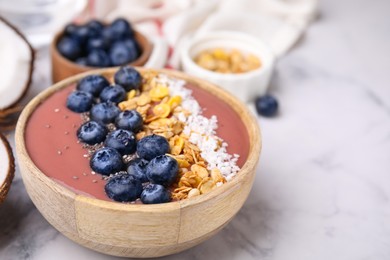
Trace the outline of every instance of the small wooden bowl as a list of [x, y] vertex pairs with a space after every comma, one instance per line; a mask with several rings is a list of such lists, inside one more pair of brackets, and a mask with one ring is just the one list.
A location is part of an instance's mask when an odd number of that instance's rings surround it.
[[[51, 57], [52, 65], [52, 79], [54, 83], [74, 75], [85, 72], [98, 69], [100, 68], [94, 67], [82, 66], [68, 59], [63, 56], [59, 52], [57, 48], [57, 44], [59, 40], [63, 35], [65, 31], [60, 31], [62, 32], [57, 33], [52, 42], [50, 48]], [[136, 39], [141, 49], [141, 53], [140, 57], [136, 60], [128, 64], [134, 66], [142, 66], [146, 63], [149, 58], [153, 48], [152, 44], [144, 35], [137, 31], [134, 31]]]
[[[51, 179], [38, 169], [27, 152], [25, 141], [25, 128], [30, 116], [40, 103], [58, 90], [75, 83], [87, 75], [95, 73], [111, 78], [117, 69], [98, 70], [71, 77], [58, 83], [36, 96], [25, 108], [19, 119], [16, 130], [16, 145], [20, 168], [24, 183], [30, 197], [38, 209], [48, 222], [67, 237], [84, 246], [103, 253], [117, 256], [132, 257], [158, 257], [179, 252], [199, 244], [212, 236], [228, 224], [243, 205], [251, 189], [253, 183], [261, 149], [261, 137], [257, 121], [251, 114], [243, 103], [229, 93], [214, 85], [203, 80], [170, 70], [159, 70], [167, 75], [186, 80], [190, 84], [205, 90], [232, 107], [235, 112], [239, 115], [246, 128], [250, 142], [248, 157], [238, 174], [230, 181], [206, 194], [184, 200], [162, 204], [147, 205], [137, 204], [124, 204], [100, 200], [75, 193]], [[146, 73], [146, 69], [138, 68], [141, 73]]]

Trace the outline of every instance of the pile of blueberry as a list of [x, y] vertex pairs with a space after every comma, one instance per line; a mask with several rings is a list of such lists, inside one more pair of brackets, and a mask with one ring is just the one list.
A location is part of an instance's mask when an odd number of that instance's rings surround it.
[[[135, 134], [143, 128], [143, 120], [140, 114], [135, 110], [127, 110], [121, 111], [116, 105], [125, 99], [126, 91], [140, 88], [142, 80], [141, 75], [131, 67], [121, 67], [114, 76], [115, 84], [111, 85], [102, 75], [91, 75], [84, 78], [77, 84], [77, 89], [67, 97], [67, 107], [74, 112], [79, 113], [89, 112], [90, 120], [81, 125], [77, 132], [78, 139], [85, 144], [94, 145], [103, 143], [103, 147], [94, 152], [90, 161], [90, 166], [93, 171], [105, 176], [111, 176], [106, 183], [105, 190], [108, 197], [116, 201], [125, 202], [134, 201], [140, 198], [142, 202], [146, 204], [164, 203], [172, 200], [168, 188], [176, 178], [179, 168], [176, 160], [166, 154], [170, 149], [168, 142], [164, 137], [156, 135], [146, 136], [137, 142]], [[137, 158], [130, 161], [126, 166], [122, 156], [136, 154]], [[117, 130], [109, 131], [107, 124], [114, 124]]]
[[100, 21], [93, 20], [83, 25], [70, 24], [65, 27], [64, 34], [58, 42], [57, 47], [58, 51], [65, 57], [70, 60], [75, 62], [80, 65], [95, 67], [102, 67], [119, 66], [127, 64], [136, 60], [141, 54], [140, 46], [136, 40], [134, 32], [130, 24], [125, 19], [119, 18], [114, 21], [110, 24], [105, 26]]

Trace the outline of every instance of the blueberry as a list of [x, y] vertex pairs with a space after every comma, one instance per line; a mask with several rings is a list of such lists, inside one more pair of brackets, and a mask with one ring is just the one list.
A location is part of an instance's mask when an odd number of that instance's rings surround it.
[[137, 41], [133, 38], [130, 38], [123, 41], [123, 42], [126, 46], [129, 49], [134, 50], [135, 54], [135, 56], [134, 60], [138, 59], [138, 58], [141, 54], [142, 51], [140, 46]]
[[94, 38], [89, 38], [87, 41], [87, 49], [90, 53], [93, 50], [99, 49], [102, 50], [106, 50], [108, 47], [107, 41], [102, 37], [92, 37]]
[[115, 38], [115, 34], [113, 30], [109, 27], [105, 27], [102, 32], [102, 36], [105, 41], [110, 45], [112, 43], [114, 43], [116, 39]]
[[126, 91], [131, 91], [129, 90], [135, 89], [136, 90], [140, 88], [142, 82], [142, 78], [139, 72], [132, 67], [128, 66], [124, 67], [122, 67], [115, 73], [114, 77], [115, 83], [120, 85], [125, 88]]
[[140, 54], [141, 50], [141, 49], [137, 41], [133, 38], [128, 38], [123, 41], [124, 45], [129, 49], [131, 49], [135, 50], [136, 54], [136, 58], [138, 58]]
[[90, 75], [83, 78], [82, 80], [78, 82], [77, 87], [78, 90], [81, 90], [89, 93], [96, 97], [97, 96], [99, 96], [101, 92], [105, 87], [109, 86], [109, 84], [108, 80], [104, 77], [103, 76], [94, 74], [95, 75]]
[[110, 61], [109, 57], [105, 51], [100, 49], [91, 50], [87, 57], [87, 62], [89, 66], [96, 67], [106, 67], [110, 66]]
[[89, 121], [85, 123], [78, 129], [77, 134], [78, 138], [83, 142], [87, 144], [92, 145], [100, 143], [104, 141], [108, 132], [107, 128], [105, 126], [98, 123], [94, 121]]
[[68, 96], [66, 105], [68, 109], [72, 111], [77, 113], [81, 113], [86, 112], [91, 109], [93, 102], [93, 97], [90, 93], [82, 91], [74, 91]]
[[150, 160], [160, 155], [163, 155], [169, 152], [169, 150], [170, 150], [168, 141], [163, 137], [158, 135], [153, 134], [145, 137], [140, 140], [137, 145], [137, 153], [140, 158], [143, 158], [147, 160]]
[[147, 166], [146, 171], [147, 176], [150, 182], [153, 183], [160, 184], [166, 186], [170, 185], [176, 178], [179, 169], [177, 161], [173, 158], [169, 156], [165, 155], [160, 155], [151, 160]]
[[65, 34], [65, 35], [70, 36], [71, 36], [75, 33], [77, 29], [77, 25], [70, 23], [72, 24], [68, 24], [65, 28], [64, 30]]
[[115, 149], [122, 155], [131, 154], [135, 152], [136, 150], [136, 139], [134, 133], [127, 130], [118, 129], [108, 134], [104, 144], [106, 147], [110, 147]]
[[87, 26], [89, 30], [89, 37], [96, 37], [101, 35], [103, 30], [104, 26], [100, 21], [96, 20], [92, 20], [86, 24], [86, 28]]
[[79, 45], [76, 41], [71, 38], [67, 37], [62, 37], [57, 44], [57, 48], [60, 53], [65, 57], [73, 61], [80, 57], [82, 53], [82, 51]]
[[113, 123], [115, 119], [119, 114], [120, 113], [120, 109], [114, 104], [116, 103], [108, 102], [104, 102], [95, 105], [91, 108], [90, 113], [91, 120], [95, 121], [99, 123], [106, 124]]
[[125, 110], [120, 113], [115, 120], [115, 124], [117, 128], [124, 129], [132, 131], [135, 133], [143, 129], [143, 119], [141, 115], [135, 110]]
[[101, 30], [99, 31], [103, 30], [104, 26], [105, 25], [101, 24], [103, 23], [95, 19], [90, 20], [86, 25], [89, 29]]
[[147, 182], [149, 181], [146, 174], [146, 166], [148, 165], [148, 161], [141, 158], [136, 158], [128, 163], [127, 168], [127, 172], [132, 175], [133, 175], [139, 179], [142, 183]]
[[117, 85], [113, 85], [111, 86], [105, 87], [100, 94], [100, 100], [103, 102], [112, 101], [110, 102], [118, 103], [122, 101], [126, 98], [126, 92], [122, 86]]
[[142, 185], [140, 181], [132, 175], [126, 174], [118, 174], [118, 175], [111, 177], [108, 181], [105, 186], [105, 191], [108, 197], [115, 201], [122, 202], [129, 202], [138, 199], [142, 192]]
[[89, 28], [86, 26], [77, 26], [77, 27], [73, 34], [72, 33], [72, 38], [77, 41], [79, 45], [85, 45], [89, 37]]
[[273, 96], [269, 95], [266, 95], [256, 98], [255, 103], [256, 109], [258, 114], [268, 117], [270, 117], [276, 114], [278, 107], [278, 103], [276, 99]]
[[110, 61], [111, 59], [111, 64], [115, 66], [119, 66], [127, 64], [137, 59], [138, 53], [137, 55], [137, 51], [135, 47], [129, 48], [128, 47], [124, 42], [117, 42], [112, 45], [112, 46], [109, 51]]
[[169, 191], [163, 186], [158, 184], [148, 184], [144, 189], [142, 193], [141, 194], [141, 201], [145, 204], [156, 204], [170, 202], [171, 200], [171, 195]]
[[78, 65], [85, 66], [87, 66], [87, 61], [86, 57], [79, 57], [81, 58], [77, 58], [75, 61]]
[[122, 157], [118, 151], [112, 148], [108, 147], [104, 147], [96, 151], [92, 156], [90, 162], [90, 166], [92, 170], [100, 174], [104, 175], [108, 175], [116, 173], [120, 171], [124, 168], [124, 164], [122, 160]]
[[111, 23], [110, 27], [117, 39], [123, 39], [128, 37], [132, 37], [134, 34], [133, 30], [130, 25], [129, 22], [122, 18], [118, 18]]

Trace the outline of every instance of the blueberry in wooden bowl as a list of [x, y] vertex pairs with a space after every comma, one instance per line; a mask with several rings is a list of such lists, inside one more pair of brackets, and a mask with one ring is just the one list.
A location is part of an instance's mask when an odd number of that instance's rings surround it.
[[53, 82], [57, 82], [70, 76], [95, 69], [107, 67], [113, 67], [125, 65], [142, 66], [146, 63], [151, 53], [153, 46], [146, 36], [133, 29], [131, 23], [122, 18], [118, 18], [111, 23], [106, 23], [96, 20], [92, 20], [83, 24], [69, 24], [61, 31], [56, 34], [51, 44], [52, 76]]

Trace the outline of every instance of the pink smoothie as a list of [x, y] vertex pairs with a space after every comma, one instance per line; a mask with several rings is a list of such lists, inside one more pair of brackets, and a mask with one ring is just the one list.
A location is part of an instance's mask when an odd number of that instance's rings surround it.
[[[66, 100], [69, 93], [74, 90], [75, 85], [72, 85], [57, 92], [48, 98], [40, 105], [36, 109], [32, 114], [27, 124], [26, 128], [25, 137], [27, 150], [32, 160], [41, 171], [49, 177], [72, 190], [78, 194], [82, 194], [104, 200], [111, 201], [106, 195], [104, 191], [105, 180], [98, 174], [93, 174], [89, 164], [88, 152], [78, 141], [76, 134], [77, 130], [82, 123], [81, 115], [71, 111], [66, 108]], [[248, 157], [249, 149], [249, 139], [247, 131], [238, 114], [228, 105], [218, 98], [202, 89], [200, 89], [195, 86], [187, 85], [186, 87], [193, 90], [193, 96], [205, 110], [202, 114], [208, 117], [216, 115], [218, 119], [218, 128], [217, 135], [229, 144], [227, 149], [230, 154], [239, 154], [238, 166], [242, 167]]]

